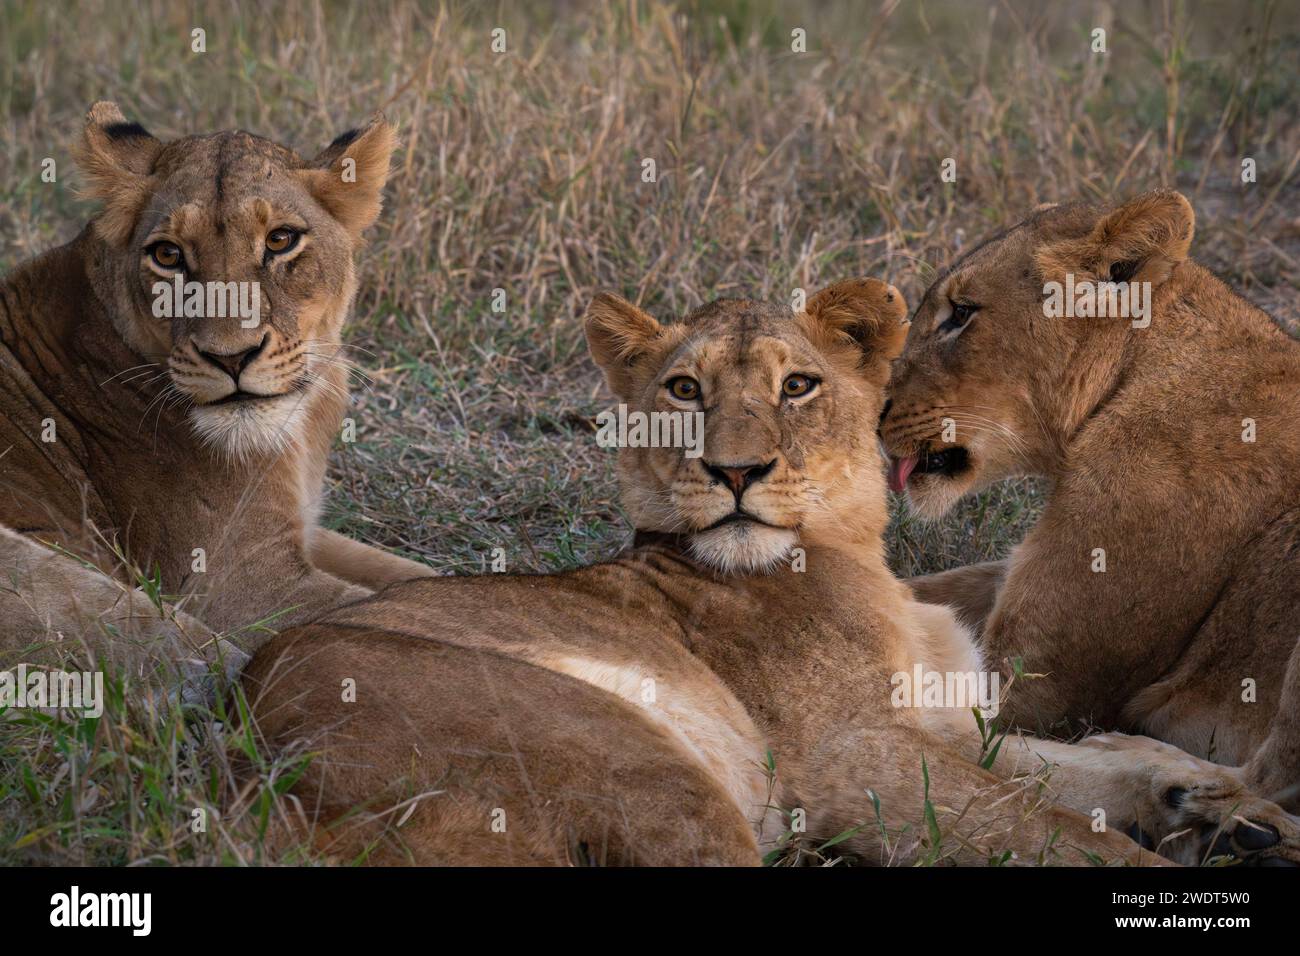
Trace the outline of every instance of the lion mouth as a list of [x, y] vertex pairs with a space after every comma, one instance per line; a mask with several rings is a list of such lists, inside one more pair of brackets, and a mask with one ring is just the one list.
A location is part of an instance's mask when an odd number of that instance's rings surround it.
[[940, 451], [902, 457], [889, 457], [888, 483], [890, 490], [903, 493], [910, 478], [916, 474], [930, 474], [945, 478], [952, 478], [968, 470], [970, 466], [969, 453], [965, 447], [957, 446]]
[[278, 393], [270, 395], [264, 395], [238, 390], [220, 399], [205, 404], [207, 408], [233, 404], [252, 404], [269, 401], [281, 398], [288, 393]]
[[308, 386], [308, 380], [304, 377], [293, 381], [289, 386], [280, 392], [269, 394], [253, 393], [237, 387], [235, 391], [219, 399], [203, 403], [198, 407], [207, 408], [212, 408], [232, 405], [245, 407], [274, 402], [279, 399], [303, 392]]
[[710, 531], [737, 522], [751, 523], [780, 530], [790, 530], [785, 527], [768, 522], [750, 513], [739, 509], [731, 512], [701, 530], [703, 532]]

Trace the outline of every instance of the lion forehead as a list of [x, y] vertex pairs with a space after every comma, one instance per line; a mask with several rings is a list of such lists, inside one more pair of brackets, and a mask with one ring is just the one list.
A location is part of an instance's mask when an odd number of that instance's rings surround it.
[[291, 170], [303, 167], [303, 160], [290, 148], [244, 131], [236, 130], [183, 137], [162, 147], [154, 164], [154, 174], [167, 179], [179, 176], [198, 181], [241, 181], [254, 181], [276, 170]]

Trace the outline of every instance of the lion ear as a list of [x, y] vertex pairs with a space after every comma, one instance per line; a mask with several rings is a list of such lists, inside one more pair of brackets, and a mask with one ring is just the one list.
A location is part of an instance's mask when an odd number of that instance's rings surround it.
[[889, 362], [901, 352], [906, 333], [907, 305], [901, 293], [893, 286], [878, 279], [860, 278], [837, 282], [817, 292], [807, 300], [804, 315], [805, 325], [814, 341], [823, 347], [850, 342], [861, 354], [858, 364], [883, 385], [888, 373]]
[[1157, 190], [1135, 197], [1103, 216], [1085, 237], [1052, 242], [1035, 254], [1039, 271], [1046, 278], [1056, 278], [1068, 273], [1082, 274], [1093, 280], [1162, 283], [1179, 263], [1185, 260], [1193, 237], [1195, 218], [1190, 202], [1181, 194], [1172, 190]]
[[636, 386], [636, 365], [647, 355], [653, 344], [664, 334], [664, 327], [652, 317], [633, 304], [612, 293], [603, 292], [594, 297], [584, 316], [584, 326], [588, 347], [594, 361], [602, 369], [610, 389], [615, 396], [625, 400], [632, 397]]
[[358, 236], [376, 220], [382, 208], [382, 193], [388, 178], [391, 155], [397, 144], [396, 130], [381, 113], [376, 113], [363, 127], [347, 131], [334, 139], [301, 173], [308, 188], [316, 199], [354, 236]]
[[74, 158], [85, 181], [82, 193], [105, 204], [95, 223], [97, 233], [111, 244], [119, 245], [127, 241], [149, 196], [152, 167], [163, 145], [137, 122], [129, 122], [115, 103], [103, 101], [94, 104], [88, 111], [82, 137], [74, 147]]

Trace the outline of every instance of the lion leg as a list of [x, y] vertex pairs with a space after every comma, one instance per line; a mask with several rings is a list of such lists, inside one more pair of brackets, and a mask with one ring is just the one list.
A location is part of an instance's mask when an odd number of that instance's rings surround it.
[[181, 697], [188, 701], [211, 700], [215, 690], [213, 667], [231, 679], [250, 658], [236, 643], [220, 638], [194, 617], [170, 605], [156, 603], [146, 595], [91, 566], [0, 526], [0, 669], [23, 663], [57, 668], [84, 665], [95, 668], [112, 667], [140, 679], [149, 690], [171, 693], [179, 682]]
[[1254, 792], [1268, 795], [1289, 810], [1300, 812], [1300, 644], [1290, 656], [1282, 686], [1281, 703], [1263, 743], [1251, 757], [1243, 769], [1246, 785]]
[[226, 585], [226, 581], [216, 574], [195, 575], [195, 583], [203, 585], [203, 591], [187, 594], [187, 608], [195, 618], [227, 622], [226, 633], [249, 653], [253, 653], [280, 631], [306, 622], [336, 607], [371, 596], [374, 592], [311, 567], [300, 561], [294, 561], [287, 567], [267, 571], [255, 596]]
[[[1119, 831], [1094, 832], [1089, 817], [1053, 802], [1039, 787], [1002, 779], [974, 763], [953, 746], [934, 735], [911, 728], [894, 726], [839, 746], [818, 760], [830, 768], [813, 779], [843, 779], [845, 769], [853, 769], [853, 786], [839, 786], [827, 793], [806, 795], [809, 831], [829, 838], [856, 826], [854, 835], [839, 846], [871, 864], [906, 865], [922, 860], [963, 865], [1061, 865], [1086, 866], [1118, 862], [1144, 866], [1168, 866], [1171, 862], [1142, 847]], [[879, 818], [869, 794], [874, 794], [880, 805]], [[777, 776], [781, 775], [781, 759], [777, 758]], [[935, 827], [930, 827], [927, 801]]]
[[311, 533], [310, 560], [316, 568], [356, 585], [378, 590], [390, 584], [415, 578], [435, 575], [434, 571], [427, 566], [355, 540], [329, 529], [317, 528]]
[[1151, 836], [1161, 853], [1185, 864], [1196, 864], [1211, 855], [1230, 855], [1261, 865], [1300, 865], [1300, 821], [1273, 803], [1253, 795], [1243, 781], [1241, 771], [1214, 764], [1149, 737], [1113, 733], [1093, 736], [1074, 745], [1028, 737], [1006, 738], [993, 765], [994, 772], [1010, 779], [1038, 778], [1066, 805], [1105, 822], [1107, 827]]
[[994, 605], [1007, 571], [1007, 560], [1000, 560], [973, 564], [937, 573], [909, 578], [905, 582], [911, 589], [915, 599], [923, 603], [946, 605], [952, 608], [962, 622], [975, 631], [977, 637]]

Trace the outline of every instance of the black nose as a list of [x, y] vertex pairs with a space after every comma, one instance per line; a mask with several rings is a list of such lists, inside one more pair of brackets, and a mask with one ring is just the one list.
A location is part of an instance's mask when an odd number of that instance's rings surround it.
[[715, 479], [725, 482], [739, 499], [746, 489], [772, 471], [776, 463], [776, 458], [765, 464], [717, 465], [704, 462], [705, 469]]
[[200, 350], [198, 354], [208, 362], [228, 373], [237, 384], [241, 373], [265, 348], [269, 336], [265, 336], [257, 346], [238, 352], [226, 354], [214, 353]]

